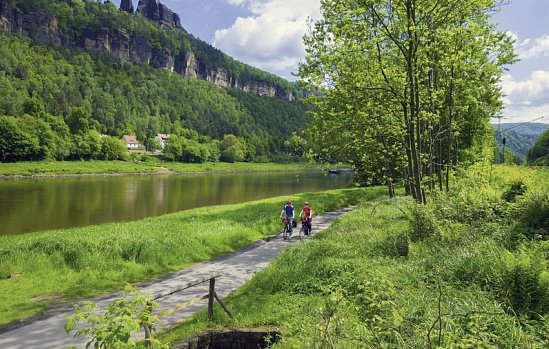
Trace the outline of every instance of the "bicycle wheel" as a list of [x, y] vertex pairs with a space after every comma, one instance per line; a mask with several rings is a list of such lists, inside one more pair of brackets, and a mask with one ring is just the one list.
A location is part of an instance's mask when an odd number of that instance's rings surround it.
[[304, 232], [306, 231], [304, 231], [306, 228], [302, 226], [299, 232], [299, 237], [300, 241], [303, 241], [304, 237]]
[[284, 226], [283, 235], [283, 240], [287, 240], [288, 238], [288, 230], [286, 225]]

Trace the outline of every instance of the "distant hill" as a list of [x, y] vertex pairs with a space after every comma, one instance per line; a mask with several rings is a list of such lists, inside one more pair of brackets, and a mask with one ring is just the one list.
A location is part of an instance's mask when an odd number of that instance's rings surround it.
[[506, 123], [502, 124], [493, 124], [497, 144], [500, 149], [504, 138], [506, 139], [506, 149], [512, 150], [517, 155], [525, 159], [529, 149], [533, 147], [539, 137], [545, 130], [549, 129], [549, 124], [539, 123], [531, 123], [527, 124], [515, 123]]

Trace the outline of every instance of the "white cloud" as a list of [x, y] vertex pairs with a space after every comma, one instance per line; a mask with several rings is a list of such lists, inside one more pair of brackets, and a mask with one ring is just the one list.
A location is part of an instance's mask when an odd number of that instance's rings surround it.
[[290, 72], [296, 72], [298, 63], [305, 55], [305, 50], [302, 39], [307, 27], [308, 18], [315, 19], [320, 18], [320, 0], [226, 0], [232, 5], [244, 7], [253, 14], [244, 18], [239, 16], [229, 28], [217, 30], [215, 34], [214, 45], [237, 59], [260, 68], [276, 73], [290, 79]]
[[239, 6], [245, 2], [247, 1], [245, 0], [227, 0], [228, 3], [234, 6]]
[[546, 117], [542, 120], [538, 120], [538, 122], [549, 122], [549, 71], [537, 70], [532, 73], [528, 79], [522, 80], [516, 80], [510, 75], [503, 76], [501, 83], [505, 96], [504, 101], [505, 105], [505, 109], [504, 113], [506, 121], [520, 122], [533, 120], [542, 116]]
[[[545, 35], [539, 38], [533, 39], [528, 38], [522, 41], [517, 40], [515, 46], [515, 50], [519, 56], [520, 59], [528, 59], [540, 57], [549, 57], [549, 35]], [[515, 34], [515, 38], [517, 38]]]

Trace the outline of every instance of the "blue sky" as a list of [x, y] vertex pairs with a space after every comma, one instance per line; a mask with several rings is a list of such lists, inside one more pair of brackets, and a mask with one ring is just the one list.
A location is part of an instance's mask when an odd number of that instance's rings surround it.
[[[292, 73], [296, 72], [298, 63], [305, 53], [301, 39], [307, 28], [308, 18], [316, 19], [320, 17], [320, 0], [160, 0], [166, 5], [180, 15], [182, 26], [193, 35], [211, 44], [237, 59], [290, 80], [294, 80]], [[520, 61], [509, 68], [501, 83], [506, 96], [502, 122], [525, 122], [544, 117], [535, 121], [549, 123], [549, 0], [513, 0], [503, 7], [502, 11], [494, 16], [494, 21], [499, 23], [499, 30], [510, 32], [517, 40], [516, 51], [519, 55]], [[135, 9], [139, 0], [133, 0]]]

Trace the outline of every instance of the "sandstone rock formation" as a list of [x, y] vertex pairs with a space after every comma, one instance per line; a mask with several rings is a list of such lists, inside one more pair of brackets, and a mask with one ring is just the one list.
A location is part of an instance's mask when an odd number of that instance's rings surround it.
[[131, 14], [135, 13], [134, 12], [133, 1], [131, 0], [121, 0], [120, 9]]
[[[92, 52], [96, 52], [110, 55], [120, 62], [124, 63], [129, 61], [167, 70], [181, 75], [187, 78], [207, 80], [218, 86], [236, 88], [262, 96], [283, 98], [293, 100], [293, 95], [280, 86], [276, 86], [257, 79], [241, 82], [224, 67], [209, 67], [190, 50], [183, 50], [175, 53], [166, 48], [158, 48], [145, 39], [138, 36], [131, 36], [122, 28], [114, 28], [101, 27], [96, 29], [88, 28], [82, 32], [77, 40], [69, 40], [66, 34], [59, 31], [56, 17], [51, 14], [41, 11], [35, 11], [24, 13], [4, 2], [0, 2], [0, 30], [10, 34], [17, 34], [26, 33], [35, 40], [43, 44], [61, 45], [71, 47], [80, 47]], [[178, 16], [157, 0], [139, 0], [137, 12], [141, 13], [147, 18], [158, 23], [164, 27], [183, 30]], [[123, 0], [121, 4], [121, 10], [133, 12], [132, 0]]]
[[168, 7], [161, 3], [157, 0], [139, 0], [137, 11], [147, 18], [153, 21], [157, 22], [166, 27], [171, 28], [182, 28], [179, 15], [170, 10]]

